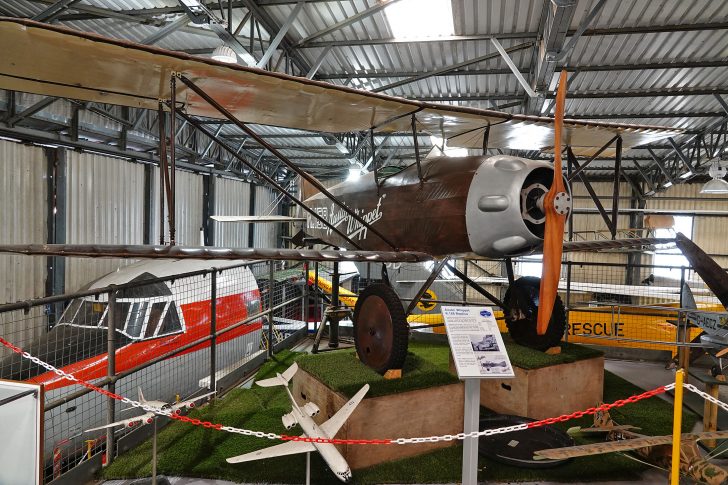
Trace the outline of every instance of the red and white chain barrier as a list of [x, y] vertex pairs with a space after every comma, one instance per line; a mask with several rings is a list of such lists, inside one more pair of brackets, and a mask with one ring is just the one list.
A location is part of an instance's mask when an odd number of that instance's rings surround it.
[[[382, 444], [387, 445], [394, 444], [398, 445], [460, 440], [524, 430], [567, 421], [585, 416], [594, 414], [599, 411], [606, 411], [658, 395], [674, 388], [675, 384], [673, 383], [624, 399], [553, 418], [500, 428], [449, 435], [422, 437], [387, 439], [339, 439], [315, 438], [303, 436], [293, 436], [242, 429], [192, 418], [163, 409], [154, 407], [111, 392], [80, 379], [57, 368], [41, 360], [0, 337], [0, 344], [17, 353], [23, 357], [65, 379], [136, 408], [190, 424], [232, 433], [274, 440], [338, 444]], [[687, 383], [685, 387], [707, 399], [728, 411], [728, 405], [699, 390]]]

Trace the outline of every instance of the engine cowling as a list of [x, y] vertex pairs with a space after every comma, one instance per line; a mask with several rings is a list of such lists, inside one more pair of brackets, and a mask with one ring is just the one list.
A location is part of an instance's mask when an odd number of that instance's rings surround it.
[[282, 422], [285, 428], [288, 430], [292, 429], [297, 423], [296, 419], [293, 415], [293, 413], [287, 413], [282, 416]]
[[320, 410], [318, 406], [311, 402], [309, 402], [305, 404], [303, 408], [304, 412], [308, 414], [309, 416], [313, 417], [319, 414]]
[[[522, 254], [543, 242], [545, 223], [543, 200], [551, 185], [553, 178], [553, 166], [548, 162], [503, 155], [485, 159], [473, 176], [468, 192], [466, 206], [466, 222], [469, 243], [473, 252], [482, 256], [494, 258]], [[569, 193], [565, 204], [571, 207], [571, 198]]]

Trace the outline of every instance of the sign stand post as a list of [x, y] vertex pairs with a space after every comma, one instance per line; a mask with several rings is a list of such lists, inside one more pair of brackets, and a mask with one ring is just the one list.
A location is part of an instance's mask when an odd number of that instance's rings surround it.
[[[464, 412], [464, 433], [468, 433], [479, 430], [480, 396], [480, 383], [479, 379], [468, 378], [464, 380], [465, 389]], [[478, 459], [478, 437], [474, 438], [465, 438], [463, 449], [462, 480], [462, 485], [477, 485]]]
[[[487, 307], [460, 307], [442, 306], [441, 310], [443, 315], [452, 356], [459, 378], [464, 381], [464, 415], [463, 432], [468, 434], [479, 430], [480, 406], [480, 387], [481, 379], [490, 378], [514, 378], [514, 373], [495, 319], [492, 310]], [[464, 439], [463, 448], [462, 481], [463, 485], [478, 485], [478, 437], [468, 437]]]

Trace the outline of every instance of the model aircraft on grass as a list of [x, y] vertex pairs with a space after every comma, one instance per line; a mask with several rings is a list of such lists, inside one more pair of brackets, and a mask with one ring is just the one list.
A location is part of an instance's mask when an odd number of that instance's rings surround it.
[[[673, 436], [647, 436], [634, 432], [634, 427], [615, 424], [608, 411], [598, 411], [594, 416], [594, 426], [586, 429], [572, 428], [568, 433], [604, 433], [610, 441], [569, 447], [543, 450], [535, 452], [535, 459], [564, 459], [615, 452], [630, 452], [637, 456], [638, 461], [645, 461], [655, 467], [668, 471], [671, 465]], [[711, 462], [701, 454], [696, 442], [703, 440], [728, 438], [728, 431], [715, 431], [698, 433], [682, 434], [680, 450], [680, 474], [700, 483], [711, 485], [724, 485], [728, 480], [728, 470]]]
[[[562, 244], [565, 220], [571, 212], [571, 197], [562, 175], [562, 149], [565, 145], [570, 164], [579, 167], [576, 155], [621, 155], [621, 151], [681, 133], [669, 128], [564, 119], [566, 72], [562, 71], [557, 96], [555, 119], [424, 102], [377, 94], [184, 54], [21, 19], [0, 19], [0, 43], [14, 47], [6, 52], [0, 70], [0, 88], [154, 110], [170, 112], [170, 133], [179, 117], [302, 208], [307, 220], [301, 241], [318, 241], [349, 250], [328, 252], [288, 249], [262, 249], [231, 250], [199, 248], [83, 246], [64, 245], [2, 246], [0, 251], [38, 255], [145, 258], [192, 258], [215, 259], [256, 258], [299, 260], [420, 261], [443, 256], [469, 254], [487, 258], [507, 258], [540, 250], [544, 253], [542, 278], [509, 278], [510, 287], [504, 301], [490, 298], [504, 309], [508, 328], [515, 341], [542, 350], [560, 342], [567, 322], [557, 291], [563, 249], [590, 250], [628, 246], [640, 247], [659, 240], [596, 241]], [[397, 173], [384, 174], [375, 162], [373, 172], [329, 189], [299, 167], [247, 125], [253, 123], [329, 133], [386, 133], [411, 131], [415, 141], [420, 132], [446, 139], [448, 146], [485, 150], [489, 147], [553, 151], [554, 164], [509, 155], [423, 158], [415, 142], [415, 163]], [[354, 334], [360, 359], [378, 371], [401, 368], [406, 355], [408, 328], [396, 293], [386, 284], [369, 286], [358, 298], [354, 319]], [[201, 122], [203, 117], [229, 120], [319, 192], [303, 201], [282, 187]], [[160, 173], [166, 180], [171, 243], [173, 238], [174, 191], [169, 182], [169, 169], [175, 166], [174, 146], [160, 122]], [[611, 209], [616, 221], [617, 207]]]
[[[329, 419], [319, 426], [311, 418], [319, 414], [320, 410], [314, 403], [309, 402], [302, 406], [297, 404], [288, 387], [289, 382], [299, 368], [295, 363], [287, 370], [273, 378], [257, 381], [256, 384], [263, 387], [284, 386], [291, 401], [292, 409], [290, 413], [283, 415], [282, 420], [286, 429], [291, 429], [298, 423], [305, 433], [301, 436], [313, 438], [333, 438], [353, 412], [369, 390], [369, 385], [365, 384], [356, 394]], [[227, 459], [226, 461], [233, 464], [247, 462], [262, 459], [318, 451], [324, 460], [339, 480], [348, 483], [352, 477], [351, 469], [345, 459], [333, 444], [297, 441], [292, 441]]]
[[[144, 396], [141, 388], [138, 388], [138, 394], [139, 402], [162, 410], [169, 411], [178, 416], [182, 411], [196, 407], [196, 402], [213, 395], [216, 394], [216, 390], [181, 402], [169, 403], [155, 400], [147, 401]], [[122, 426], [126, 428], [132, 428], [138, 426], [142, 426], [152, 423], [156, 415], [154, 412], [147, 412], [141, 415], [129, 418], [105, 425], [94, 428], [88, 429], [84, 432], [90, 432], [113, 427]], [[122, 410], [122, 412], [137, 409], [133, 407]]]

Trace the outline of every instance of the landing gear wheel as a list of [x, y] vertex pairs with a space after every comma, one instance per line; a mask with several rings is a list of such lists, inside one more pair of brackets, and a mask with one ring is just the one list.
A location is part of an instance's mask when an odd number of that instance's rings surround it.
[[399, 298], [393, 289], [384, 284], [375, 284], [367, 287], [359, 296], [354, 310], [353, 327], [356, 350], [360, 361], [382, 375], [389, 369], [401, 369], [407, 354], [409, 330], [405, 313]]
[[540, 282], [540, 278], [534, 277], [521, 277], [508, 288], [504, 300], [506, 325], [511, 336], [516, 343], [538, 350], [544, 351], [559, 344], [564, 335], [566, 327], [566, 318], [564, 306], [561, 298], [557, 295], [552, 314], [547, 331], [544, 335], [538, 335], [536, 328]]

